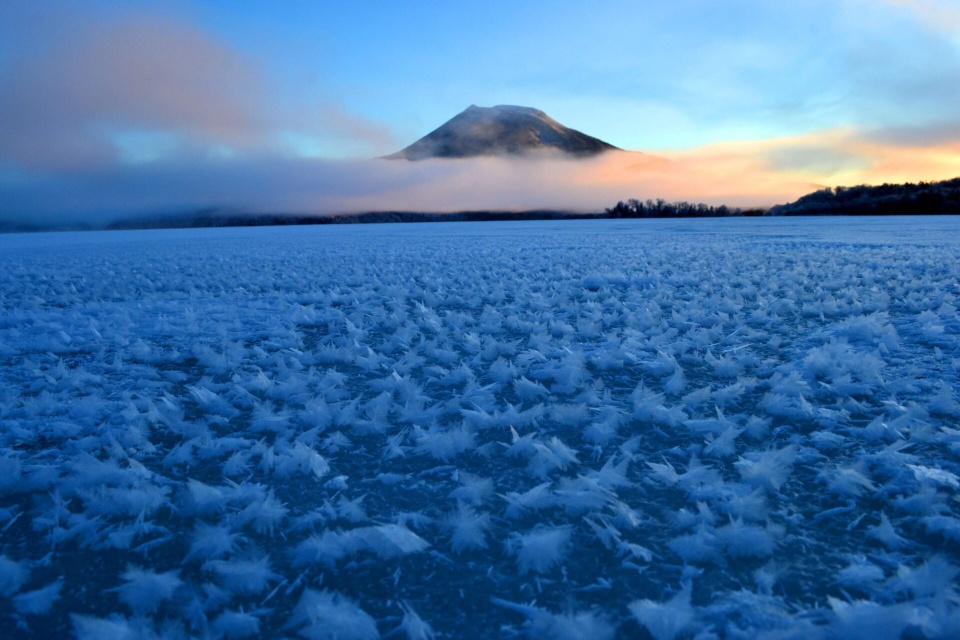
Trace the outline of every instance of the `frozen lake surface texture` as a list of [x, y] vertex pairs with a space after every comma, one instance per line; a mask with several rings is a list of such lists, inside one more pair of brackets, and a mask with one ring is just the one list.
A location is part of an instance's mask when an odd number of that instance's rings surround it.
[[0, 235], [0, 638], [434, 638], [530, 636], [540, 638], [960, 638], [960, 425], [958, 421], [960, 222], [956, 218], [799, 219], [481, 223]]

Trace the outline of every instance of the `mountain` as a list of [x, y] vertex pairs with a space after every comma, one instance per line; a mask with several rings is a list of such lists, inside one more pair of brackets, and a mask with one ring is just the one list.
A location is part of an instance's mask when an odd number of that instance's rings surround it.
[[400, 151], [387, 157], [391, 159], [420, 160], [430, 158], [457, 158], [498, 155], [521, 155], [537, 151], [552, 150], [579, 157], [591, 156], [618, 148], [603, 141], [562, 125], [540, 110], [527, 107], [503, 105], [486, 108], [472, 105], [465, 110], [432, 132]]

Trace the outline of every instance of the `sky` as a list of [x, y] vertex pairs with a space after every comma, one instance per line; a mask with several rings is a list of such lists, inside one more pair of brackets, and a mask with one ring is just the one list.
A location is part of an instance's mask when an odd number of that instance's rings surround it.
[[[408, 3], [396, 1], [314, 2], [95, 1], [77, 3], [7, 0], [0, 4], [0, 218], [26, 222], [93, 220], [212, 207], [243, 211], [326, 213], [389, 209], [436, 210], [550, 208], [596, 211], [628, 197], [697, 200], [741, 206], [766, 206], [786, 201], [822, 186], [946, 179], [960, 174], [960, 0], [684, 0], [670, 3], [637, 0], [597, 3], [505, 1]], [[579, 162], [555, 159], [403, 162], [377, 159], [415, 141], [470, 105], [517, 104], [541, 109], [560, 122], [632, 152]]]

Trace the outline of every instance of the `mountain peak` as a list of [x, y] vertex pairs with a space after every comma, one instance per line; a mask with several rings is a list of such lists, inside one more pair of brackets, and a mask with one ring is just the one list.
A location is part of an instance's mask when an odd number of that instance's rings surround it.
[[467, 109], [408, 147], [387, 157], [391, 159], [420, 160], [430, 158], [459, 158], [479, 156], [522, 155], [545, 150], [556, 151], [578, 157], [590, 156], [618, 148], [605, 142], [560, 124], [541, 110], [529, 107], [510, 105], [500, 105], [489, 107], [470, 105]]

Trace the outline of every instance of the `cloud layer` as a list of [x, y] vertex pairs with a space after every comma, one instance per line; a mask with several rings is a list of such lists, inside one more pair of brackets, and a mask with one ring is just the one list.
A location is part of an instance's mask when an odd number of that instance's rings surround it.
[[761, 206], [787, 201], [811, 190], [814, 185], [760, 176], [745, 164], [730, 164], [727, 172], [718, 172], [706, 163], [691, 159], [669, 160], [637, 153], [613, 152], [591, 160], [569, 160], [552, 157], [409, 161], [380, 159], [351, 161], [276, 157], [259, 159], [157, 163], [109, 169], [8, 187], [0, 214], [20, 222], [47, 220], [63, 223], [82, 221], [97, 223], [130, 216], [180, 212], [209, 208], [256, 213], [326, 214], [392, 210], [434, 212], [473, 210], [509, 210], [552, 209], [570, 211], [599, 211], [629, 197], [733, 203], [743, 206]]
[[4, 113], [0, 151], [5, 161], [27, 170], [53, 170], [76, 171], [100, 168], [123, 161], [122, 142], [125, 136], [148, 133], [167, 135], [175, 144], [169, 153], [217, 145], [245, 149], [262, 142], [256, 138], [265, 130], [263, 90], [254, 64], [192, 27], [156, 16], [133, 16], [98, 24], [81, 23], [77, 30], [66, 30], [45, 49], [28, 51], [13, 61], [3, 73], [4, 92], [0, 93], [0, 112]]

